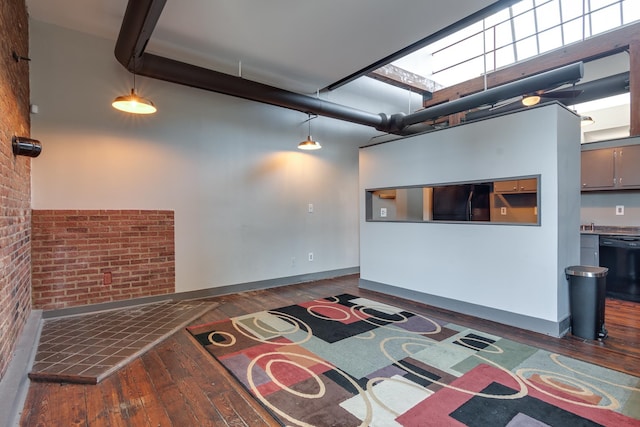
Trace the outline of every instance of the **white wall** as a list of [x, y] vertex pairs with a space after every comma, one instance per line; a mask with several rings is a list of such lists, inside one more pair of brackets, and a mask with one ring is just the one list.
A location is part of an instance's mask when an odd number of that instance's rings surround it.
[[[554, 333], [552, 327], [568, 317], [568, 296], [564, 268], [579, 263], [579, 160], [580, 140], [578, 120], [575, 115], [554, 104], [522, 112], [360, 149], [360, 184], [361, 276], [363, 280], [515, 314], [526, 318], [539, 319], [552, 326], [543, 332]], [[540, 226], [499, 225], [495, 224], [399, 223], [365, 222], [365, 189], [373, 188], [480, 180], [537, 174], [541, 176]]]
[[[323, 144], [323, 150], [303, 154], [295, 146], [307, 136], [306, 114], [146, 78], [137, 78], [137, 91], [153, 100], [160, 111], [151, 117], [134, 117], [114, 110], [109, 104], [114, 97], [129, 92], [133, 78], [113, 57], [114, 42], [31, 20], [31, 102], [39, 106], [39, 113], [32, 116], [32, 135], [43, 142], [43, 154], [32, 162], [33, 209], [167, 209], [176, 211], [176, 291], [186, 291], [358, 267], [359, 263], [358, 230], [358, 147], [377, 134], [374, 129], [321, 117], [312, 121], [312, 135]], [[351, 89], [369, 92], [369, 110], [397, 112], [408, 103], [401, 94], [378, 103], [371, 94], [373, 81], [354, 83]], [[332, 100], [364, 109], [364, 97], [345, 89], [331, 93]], [[314, 262], [307, 262], [307, 252], [314, 252]], [[314, 214], [307, 213], [308, 203], [314, 203]]]

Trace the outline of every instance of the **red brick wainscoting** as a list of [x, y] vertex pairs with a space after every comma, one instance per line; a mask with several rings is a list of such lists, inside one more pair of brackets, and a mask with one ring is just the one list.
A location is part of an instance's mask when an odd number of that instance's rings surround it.
[[34, 308], [55, 309], [171, 293], [175, 290], [174, 212], [170, 211], [113, 210], [33, 210], [32, 215], [32, 291]]

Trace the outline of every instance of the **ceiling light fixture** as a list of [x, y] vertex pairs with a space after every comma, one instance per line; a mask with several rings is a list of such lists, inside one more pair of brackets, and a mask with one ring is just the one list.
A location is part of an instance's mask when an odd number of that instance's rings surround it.
[[314, 141], [311, 136], [311, 120], [319, 116], [316, 115], [312, 118], [310, 113], [308, 113], [308, 136], [306, 140], [299, 143], [298, 145], [298, 149], [305, 150], [317, 150], [321, 148], [319, 141]]
[[525, 95], [522, 100], [522, 104], [528, 107], [531, 106], [538, 104], [542, 98], [538, 95]]
[[133, 87], [130, 94], [116, 97], [112, 102], [112, 106], [117, 109], [128, 113], [137, 114], [154, 114], [157, 110], [152, 101], [136, 94], [135, 89], [136, 80], [135, 65], [135, 58], [134, 56], [133, 79]]
[[595, 120], [590, 116], [586, 115], [582, 115], [581, 118], [581, 126], [587, 126], [595, 123]]

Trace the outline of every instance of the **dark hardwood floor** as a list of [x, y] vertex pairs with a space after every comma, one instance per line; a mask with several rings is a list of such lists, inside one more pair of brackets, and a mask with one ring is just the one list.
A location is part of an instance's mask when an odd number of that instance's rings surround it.
[[[188, 332], [181, 330], [97, 385], [31, 383], [21, 420], [22, 426], [230, 426], [273, 426], [278, 425], [218, 363], [196, 343]], [[608, 299], [606, 309], [606, 321], [609, 337], [603, 342], [585, 340], [570, 336], [558, 339], [392, 297], [383, 294], [358, 289], [358, 276], [344, 277], [260, 291], [256, 291], [211, 298], [221, 304], [193, 323], [198, 324], [342, 293], [349, 293], [399, 305], [416, 312], [480, 330], [635, 375], [640, 374], [640, 304]]]

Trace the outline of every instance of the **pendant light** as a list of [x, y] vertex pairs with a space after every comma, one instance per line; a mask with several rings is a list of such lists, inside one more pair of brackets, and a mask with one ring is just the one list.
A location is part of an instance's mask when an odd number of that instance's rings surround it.
[[[298, 145], [298, 149], [305, 150], [317, 150], [321, 148], [320, 142], [312, 140], [311, 133], [311, 126], [310, 124], [312, 119], [310, 113], [308, 113], [308, 136], [306, 140], [299, 143]], [[316, 115], [314, 118], [318, 117]]]
[[582, 115], [581, 118], [581, 126], [587, 126], [595, 123], [595, 120], [590, 116], [586, 115]]
[[538, 104], [542, 98], [538, 95], [527, 95], [522, 98], [522, 104], [526, 106], [532, 106]]
[[134, 63], [133, 72], [133, 87], [130, 94], [116, 97], [112, 102], [112, 106], [117, 109], [128, 113], [137, 114], [154, 114], [157, 110], [153, 102], [136, 94], [135, 89], [136, 78], [135, 67], [135, 56], [133, 59]]

